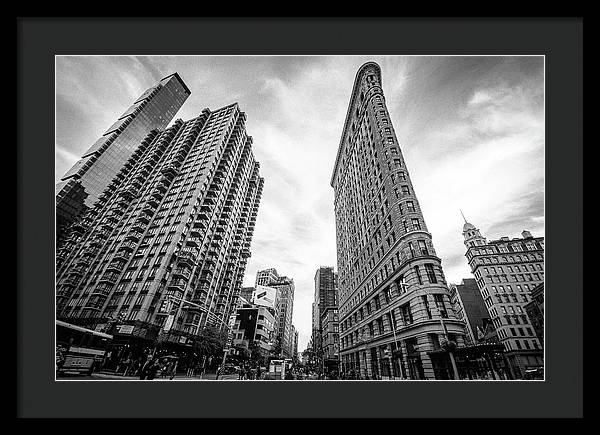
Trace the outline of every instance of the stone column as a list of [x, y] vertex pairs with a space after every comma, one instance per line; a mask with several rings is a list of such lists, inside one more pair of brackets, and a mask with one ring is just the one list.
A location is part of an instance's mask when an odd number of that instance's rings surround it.
[[364, 350], [365, 361], [366, 375], [370, 378], [368, 379], [373, 379], [373, 373], [372, 366], [370, 349], [368, 348]]
[[419, 351], [422, 363], [424, 375], [426, 379], [435, 379], [433, 367], [431, 360], [427, 352], [433, 349], [426, 334], [422, 335], [417, 337], [417, 343], [419, 347]]
[[409, 368], [407, 348], [404, 340], [399, 340], [399, 346], [402, 351], [402, 358], [400, 359], [400, 363], [402, 366], [404, 370], [405, 375], [407, 379], [410, 379], [410, 372]]

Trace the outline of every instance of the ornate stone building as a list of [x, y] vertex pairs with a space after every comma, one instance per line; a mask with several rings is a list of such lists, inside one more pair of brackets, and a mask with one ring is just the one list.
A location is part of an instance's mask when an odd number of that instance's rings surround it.
[[385, 103], [380, 66], [370, 61], [359, 69], [354, 84], [331, 181], [335, 196], [335, 205], [338, 269], [341, 369], [345, 372], [352, 371], [362, 378], [430, 379], [451, 377], [449, 354], [437, 352], [433, 358], [428, 352], [439, 350], [447, 340], [463, 345], [464, 324], [454, 316], [440, 259], [436, 255], [408, 170]]
[[525, 377], [527, 372], [543, 369], [543, 358], [542, 343], [538, 337], [526, 310], [526, 305], [532, 301], [532, 290], [544, 281], [544, 237], [533, 237], [529, 231], [522, 231], [522, 238], [513, 238], [503, 237], [497, 240], [488, 241], [474, 225], [465, 221], [463, 228], [464, 243], [467, 248], [466, 257], [477, 282], [479, 290], [489, 313], [499, 341], [504, 345], [512, 376], [517, 379]]

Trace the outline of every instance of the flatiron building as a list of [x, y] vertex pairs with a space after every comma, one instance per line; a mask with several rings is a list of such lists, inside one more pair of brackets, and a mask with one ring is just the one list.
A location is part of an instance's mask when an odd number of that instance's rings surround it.
[[448, 355], [437, 351], [447, 340], [463, 346], [464, 326], [455, 316], [450, 304], [449, 293], [440, 260], [437, 256], [387, 108], [382, 88], [381, 69], [376, 63], [368, 62], [357, 71], [331, 181], [334, 190], [339, 298], [340, 346], [341, 372], [352, 373], [363, 379], [428, 379], [452, 377]]

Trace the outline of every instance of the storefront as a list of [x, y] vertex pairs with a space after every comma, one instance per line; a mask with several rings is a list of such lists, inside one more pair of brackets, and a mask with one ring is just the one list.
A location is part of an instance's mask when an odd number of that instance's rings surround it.
[[[456, 348], [454, 353], [459, 379], [480, 380], [492, 380], [511, 379], [511, 375], [504, 352], [504, 346], [498, 342], [491, 344], [480, 344]], [[444, 350], [440, 349], [434, 351], [428, 352], [429, 357], [431, 358], [435, 379], [454, 379], [452, 366], [448, 352]]]
[[113, 340], [110, 346], [107, 350], [106, 357], [101, 367], [101, 370], [134, 376], [147, 357], [153, 350], [158, 330], [157, 326], [137, 322], [116, 324], [112, 328], [113, 336]]

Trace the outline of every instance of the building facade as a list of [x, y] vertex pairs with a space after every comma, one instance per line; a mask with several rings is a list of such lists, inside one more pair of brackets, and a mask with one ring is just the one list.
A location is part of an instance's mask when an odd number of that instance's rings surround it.
[[488, 311], [480, 292], [475, 279], [468, 278], [462, 280], [461, 284], [453, 284], [449, 285], [451, 301], [457, 318], [464, 321], [467, 331], [465, 338], [468, 345], [476, 344], [484, 336], [487, 326], [491, 321]]
[[275, 268], [273, 268], [262, 270], [257, 272], [255, 282], [255, 286], [262, 285], [267, 286], [275, 282], [279, 279], [279, 276]]
[[281, 344], [282, 355], [287, 358], [291, 358], [293, 353], [293, 340], [292, 323], [294, 296], [295, 287], [293, 279], [283, 276], [279, 276], [275, 268], [272, 268], [258, 271], [255, 280], [257, 289], [261, 286], [271, 287], [277, 290], [276, 299], [277, 336]]
[[341, 371], [353, 373], [362, 378], [376, 379], [385, 378], [431, 379], [450, 376], [450, 362], [447, 354], [430, 356], [429, 352], [438, 349], [445, 339], [463, 345], [464, 325], [453, 313], [441, 262], [437, 256], [385, 104], [380, 66], [369, 61], [361, 67], [356, 76], [331, 181], [335, 197], [339, 303]]
[[524, 307], [526, 311], [542, 348], [544, 347], [544, 284], [543, 282], [534, 287], [531, 293], [531, 301]]
[[298, 339], [299, 333], [297, 329], [294, 326], [292, 327], [293, 331], [293, 343], [292, 354], [292, 358], [294, 362], [295, 363], [299, 361], [298, 348]]
[[236, 310], [236, 317], [234, 327], [233, 347], [237, 355], [243, 349], [252, 351], [252, 344], [254, 344], [263, 357], [269, 354], [273, 345], [272, 341], [275, 330], [275, 314], [273, 309], [263, 306], [259, 306], [252, 304], [244, 304]]
[[338, 305], [338, 294], [337, 275], [332, 267], [321, 266], [316, 272], [314, 277], [315, 287], [315, 299], [313, 305], [318, 314], [314, 319], [315, 325], [313, 329], [318, 337], [317, 341], [319, 345], [316, 353], [322, 361], [321, 367], [325, 373], [338, 375], [339, 369], [339, 328]]
[[154, 130], [163, 131], [172, 120], [191, 93], [179, 75], [175, 73], [162, 79], [154, 86], [146, 90], [106, 131], [83, 155], [63, 177], [56, 187], [56, 228], [57, 248], [61, 245], [69, 228], [85, 210], [95, 204], [122, 168], [124, 163], [134, 154], [144, 139]]
[[56, 295], [57, 318], [100, 330], [128, 331], [123, 337], [115, 331], [115, 338], [127, 344], [129, 349], [166, 342], [190, 345], [203, 327], [212, 326], [223, 331], [227, 329], [228, 319], [234, 314], [244, 275], [264, 180], [259, 174], [259, 163], [253, 158], [252, 141], [245, 128], [246, 114], [235, 103], [214, 111], [204, 109], [199, 116], [186, 122], [179, 120], [162, 132], [153, 132], [136, 148], [104, 192], [73, 229], [68, 239], [57, 254]]
[[474, 225], [465, 221], [463, 228], [464, 243], [467, 248], [466, 257], [494, 326], [498, 339], [504, 346], [512, 376], [517, 379], [525, 377], [527, 371], [543, 368], [543, 354], [541, 342], [536, 335], [532, 322], [524, 308], [532, 299], [532, 289], [544, 281], [544, 237], [533, 237], [529, 231], [522, 231], [522, 238], [513, 238], [503, 237], [497, 240], [488, 241]]

